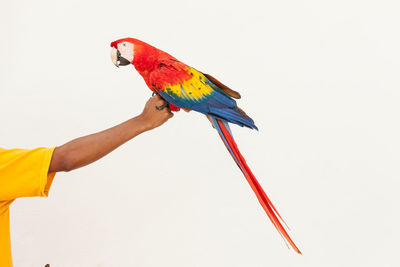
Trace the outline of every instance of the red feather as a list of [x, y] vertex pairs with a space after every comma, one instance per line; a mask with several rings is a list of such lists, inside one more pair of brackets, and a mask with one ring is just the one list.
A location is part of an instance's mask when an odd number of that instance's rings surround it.
[[[222, 134], [221, 138], [234, 159], [237, 159], [237, 163], [242, 171], [246, 179], [250, 185], [268, 216], [271, 221], [281, 235], [291, 246], [297, 253], [301, 254], [301, 251], [297, 247], [290, 237], [278, 218], [278, 217], [284, 222], [282, 218], [266, 194], [249, 167], [246, 162], [244, 158], [240, 152], [231, 134], [222, 121], [217, 119], [217, 122]], [[225, 139], [227, 143], [223, 140]]]

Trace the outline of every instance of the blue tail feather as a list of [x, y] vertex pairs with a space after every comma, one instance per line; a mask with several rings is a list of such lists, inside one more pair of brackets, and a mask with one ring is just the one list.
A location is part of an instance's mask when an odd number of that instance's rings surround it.
[[[214, 128], [217, 130], [225, 145], [235, 161], [238, 166], [242, 171], [242, 172], [244, 171], [241, 166], [238, 159], [237, 159], [227, 141], [218, 123], [217, 122], [217, 118], [216, 118], [213, 116], [208, 116], [210, 119]], [[224, 122], [225, 127], [227, 128], [229, 132], [232, 136], [233, 139], [233, 136], [231, 130], [228, 123], [226, 122]]]
[[222, 120], [230, 122], [238, 125], [243, 127], [244, 126], [249, 128], [258, 130], [257, 126], [255, 125], [253, 120], [248, 116], [240, 111], [237, 107], [231, 108], [221, 108], [209, 107], [209, 114], [217, 117], [222, 119]]

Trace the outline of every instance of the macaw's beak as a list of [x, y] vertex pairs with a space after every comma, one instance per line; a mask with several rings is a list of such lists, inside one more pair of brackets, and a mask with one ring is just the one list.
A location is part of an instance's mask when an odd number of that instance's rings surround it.
[[111, 58], [113, 63], [116, 67], [128, 65], [130, 64], [130, 61], [121, 56], [121, 53], [116, 48], [112, 47], [111, 52]]

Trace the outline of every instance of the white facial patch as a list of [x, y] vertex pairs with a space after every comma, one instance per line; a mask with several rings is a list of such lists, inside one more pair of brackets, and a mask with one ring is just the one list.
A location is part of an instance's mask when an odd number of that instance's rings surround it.
[[134, 58], [134, 44], [127, 42], [123, 42], [118, 44], [118, 49], [121, 54], [121, 58], [122, 57], [126, 59], [130, 61], [128, 62], [132, 62]]

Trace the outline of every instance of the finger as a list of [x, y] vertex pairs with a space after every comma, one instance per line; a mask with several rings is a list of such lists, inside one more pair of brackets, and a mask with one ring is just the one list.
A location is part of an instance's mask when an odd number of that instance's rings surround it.
[[168, 112], [169, 113], [167, 109], [168, 108], [164, 108], [160, 111], [163, 113], [163, 116], [168, 116]]
[[172, 113], [171, 110], [168, 110], [168, 113], [169, 117], [173, 117], [174, 115], [173, 111]]
[[166, 101], [161, 97], [161, 96], [157, 95], [157, 97], [156, 95], [154, 100], [157, 102], [161, 102], [159, 101], [164, 102]]
[[156, 103], [157, 106], [161, 106], [166, 104], [167, 102], [166, 101], [161, 99], [162, 100], [158, 100]]

